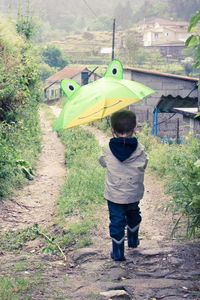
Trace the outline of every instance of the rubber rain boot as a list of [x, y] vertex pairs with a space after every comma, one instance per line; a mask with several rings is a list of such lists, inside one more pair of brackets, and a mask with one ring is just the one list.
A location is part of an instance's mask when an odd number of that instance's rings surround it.
[[127, 231], [128, 247], [131, 248], [137, 248], [137, 247], [139, 244], [140, 243], [138, 237], [138, 230], [140, 229], [138, 229], [133, 232], [132, 232], [130, 228], [128, 226]]
[[118, 243], [113, 240], [112, 241], [112, 245], [113, 249], [111, 253], [110, 254], [112, 259], [116, 261], [123, 261], [125, 260], [124, 253], [124, 240], [120, 243]]

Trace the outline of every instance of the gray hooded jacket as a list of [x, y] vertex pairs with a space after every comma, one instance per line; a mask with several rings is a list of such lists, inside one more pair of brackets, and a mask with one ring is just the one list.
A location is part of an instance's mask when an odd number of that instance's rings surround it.
[[[103, 155], [99, 158], [99, 162], [103, 168], [107, 168], [104, 196], [105, 199], [119, 204], [127, 204], [137, 202], [142, 199], [144, 192], [144, 175], [145, 169], [147, 165], [148, 159], [143, 146], [138, 142], [136, 138], [125, 139], [123, 144], [123, 138], [115, 138], [110, 141], [109, 147], [103, 148]], [[133, 139], [135, 144], [132, 150], [126, 155], [122, 158], [124, 151], [126, 154], [126, 148], [129, 147], [128, 143], [125, 141], [130, 141], [132, 145]], [[117, 143], [117, 151], [113, 150], [112, 142]]]

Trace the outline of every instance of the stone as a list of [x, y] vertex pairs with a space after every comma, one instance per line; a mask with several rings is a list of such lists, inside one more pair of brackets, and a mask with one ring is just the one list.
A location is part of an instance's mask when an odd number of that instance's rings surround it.
[[140, 253], [141, 255], [150, 256], [162, 255], [163, 253], [163, 249], [159, 248], [158, 249], [154, 249], [140, 250]]
[[114, 280], [119, 280], [124, 277], [126, 277], [125, 272], [123, 269], [119, 268], [113, 268], [115, 269], [111, 269], [108, 273], [107, 271], [107, 274], [109, 278], [109, 279]]
[[172, 256], [173, 257], [168, 257], [168, 262], [169, 262], [174, 265], [178, 266], [182, 264], [183, 262], [183, 260], [179, 258], [174, 257]]
[[101, 292], [100, 295], [105, 297], [105, 299], [111, 299], [115, 300], [120, 299], [131, 300], [132, 298], [126, 291], [122, 290], [112, 290], [105, 292]]
[[99, 254], [97, 250], [96, 249], [88, 248], [82, 248], [80, 249], [79, 249], [76, 251], [75, 252], [73, 255], [73, 259], [75, 262], [82, 259], [87, 257], [90, 256], [98, 255]]

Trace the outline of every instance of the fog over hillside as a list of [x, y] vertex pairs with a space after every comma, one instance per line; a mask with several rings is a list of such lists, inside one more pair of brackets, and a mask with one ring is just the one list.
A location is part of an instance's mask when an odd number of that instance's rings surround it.
[[113, 18], [116, 18], [117, 26], [123, 30], [134, 26], [139, 21], [149, 17], [156, 16], [174, 20], [183, 20], [188, 21], [191, 17], [200, 7], [200, 0], [124, 0], [122, 1], [114, 0], [38, 0], [0, 0], [0, 9], [1, 13], [6, 14], [16, 17], [20, 7], [20, 12], [26, 15], [27, 11], [29, 15], [37, 16], [44, 23], [48, 23], [51, 29], [63, 29], [64, 31], [71, 32], [87, 30], [107, 30], [112, 28], [112, 22]]

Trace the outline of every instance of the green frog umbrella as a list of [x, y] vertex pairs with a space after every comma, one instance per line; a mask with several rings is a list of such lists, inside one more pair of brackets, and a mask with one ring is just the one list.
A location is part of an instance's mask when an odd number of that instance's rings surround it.
[[105, 73], [103, 78], [97, 80], [86, 85], [82, 86], [70, 79], [61, 79], [61, 88], [68, 98], [67, 102], [64, 106], [54, 126], [54, 130], [65, 129], [84, 124], [100, 119], [112, 114], [112, 113], [130, 105], [143, 99], [150, 94], [155, 92], [154, 90], [138, 82], [123, 79], [123, 66], [119, 60], [113, 60], [109, 65]]

